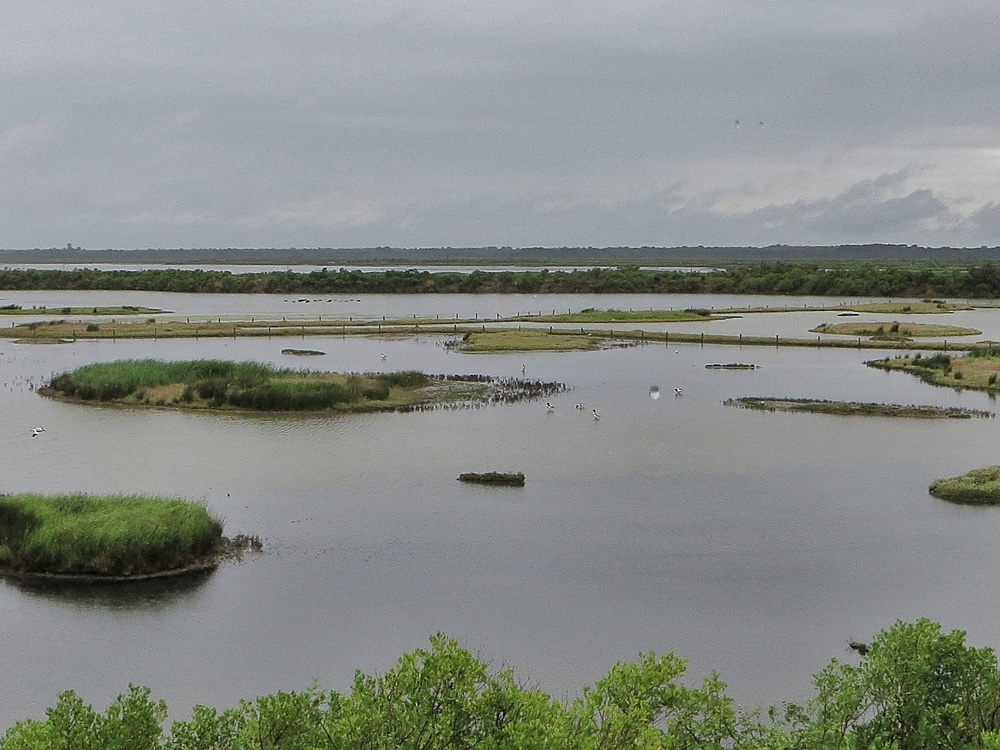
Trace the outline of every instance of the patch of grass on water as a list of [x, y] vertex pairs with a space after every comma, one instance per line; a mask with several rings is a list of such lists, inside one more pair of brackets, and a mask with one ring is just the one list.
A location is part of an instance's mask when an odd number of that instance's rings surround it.
[[483, 332], [469, 332], [464, 338], [460, 346], [461, 351], [473, 353], [515, 351], [541, 351], [586, 350], [595, 348], [601, 343], [600, 339], [579, 334], [555, 333], [532, 329], [522, 330], [487, 330]]
[[25, 494], [0, 496], [0, 568], [16, 573], [115, 576], [138, 576], [179, 569], [212, 560], [222, 544], [222, 521], [210, 514], [203, 505], [182, 500], [133, 496], [42, 495]]
[[940, 499], [962, 503], [995, 505], [1000, 503], [1000, 466], [995, 466], [973, 470], [961, 476], [933, 481], [929, 488], [930, 494]]
[[867, 416], [921, 418], [952, 418], [967, 419], [973, 417], [993, 417], [992, 412], [951, 407], [942, 407], [922, 405], [905, 405], [876, 403], [748, 396], [736, 399], [728, 399], [724, 403], [731, 406], [764, 411], [806, 412], [847, 416]]

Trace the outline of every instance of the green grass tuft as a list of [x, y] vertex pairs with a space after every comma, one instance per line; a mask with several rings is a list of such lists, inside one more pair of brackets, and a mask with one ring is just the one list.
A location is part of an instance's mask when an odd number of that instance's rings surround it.
[[113, 576], [146, 575], [190, 566], [211, 557], [219, 548], [222, 538], [222, 521], [210, 514], [203, 505], [182, 500], [134, 496], [43, 495], [25, 494], [0, 496], [0, 564], [13, 572]]

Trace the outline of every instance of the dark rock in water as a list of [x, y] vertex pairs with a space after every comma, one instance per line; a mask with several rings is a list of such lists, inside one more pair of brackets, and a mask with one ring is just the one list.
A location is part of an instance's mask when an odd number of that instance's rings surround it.
[[525, 482], [525, 477], [523, 473], [510, 473], [489, 472], [485, 473], [464, 473], [459, 476], [458, 480], [463, 482], [494, 485], [505, 486], [524, 486]]
[[325, 352], [317, 350], [287, 348], [282, 350], [281, 354], [303, 356], [321, 356], [326, 354]]

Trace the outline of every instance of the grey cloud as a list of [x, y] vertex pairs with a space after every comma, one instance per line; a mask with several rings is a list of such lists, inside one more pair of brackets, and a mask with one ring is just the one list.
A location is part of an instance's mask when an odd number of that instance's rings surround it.
[[[73, 243], [97, 246], [380, 244], [599, 244], [829, 241], [908, 240], [914, 235], [972, 241], [987, 232], [989, 211], [961, 218], [992, 200], [988, 176], [963, 190], [957, 166], [949, 184], [928, 182], [927, 165], [946, 175], [950, 149], [990, 149], [1000, 135], [991, 94], [1000, 87], [1000, 58], [991, 52], [1000, 28], [1000, 5], [970, 0], [950, 4], [789, 0], [765, 4], [726, 0], [653, 2], [345, 3], [325, 4], [296, 0], [276, 5], [186, 2], [140, 5], [102, 0], [84, 6], [12, 0], [0, 38], [10, 64], [2, 75], [7, 106], [0, 116], [0, 153], [8, 178], [0, 188], [0, 247]], [[791, 174], [804, 191], [801, 200], [788, 199]], [[901, 175], [891, 187], [880, 182], [884, 170]], [[961, 213], [948, 202], [960, 194], [967, 204]], [[859, 154], [882, 154], [878, 163], [865, 163]]]

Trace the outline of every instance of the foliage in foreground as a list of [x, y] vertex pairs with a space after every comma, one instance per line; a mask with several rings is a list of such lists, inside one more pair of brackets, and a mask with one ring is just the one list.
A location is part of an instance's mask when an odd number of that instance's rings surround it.
[[219, 548], [222, 538], [222, 523], [202, 505], [182, 500], [132, 496], [42, 495], [25, 494], [0, 496], [0, 566], [14, 572], [120, 576], [148, 574], [185, 567], [203, 561]]
[[431, 647], [402, 656], [395, 668], [379, 678], [357, 673], [351, 689], [344, 694], [317, 689], [267, 695], [225, 711], [198, 705], [188, 721], [174, 721], [168, 734], [162, 728], [168, 713], [164, 701], [153, 700], [148, 689], [131, 685], [102, 715], [71, 691], [62, 694], [43, 720], [24, 720], [9, 730], [0, 742], [0, 750], [39, 750], [43, 748], [97, 748], [111, 750], [211, 750], [401, 749], [444, 750], [448, 748], [587, 750], [629, 748], [687, 750], [877, 750], [1000, 749], [1000, 674], [993, 649], [966, 646], [963, 631], [942, 632], [939, 625], [922, 619], [912, 623], [899, 622], [877, 635], [856, 667], [834, 660], [814, 678], [816, 695], [803, 705], [787, 704], [763, 717], [739, 710], [725, 693], [725, 685], [713, 674], [695, 688], [681, 682], [687, 663], [673, 655], [642, 654], [635, 663], [620, 663], [574, 701], [563, 704], [540, 690], [519, 685], [509, 670], [496, 672], [452, 640], [440, 634], [431, 638]]

